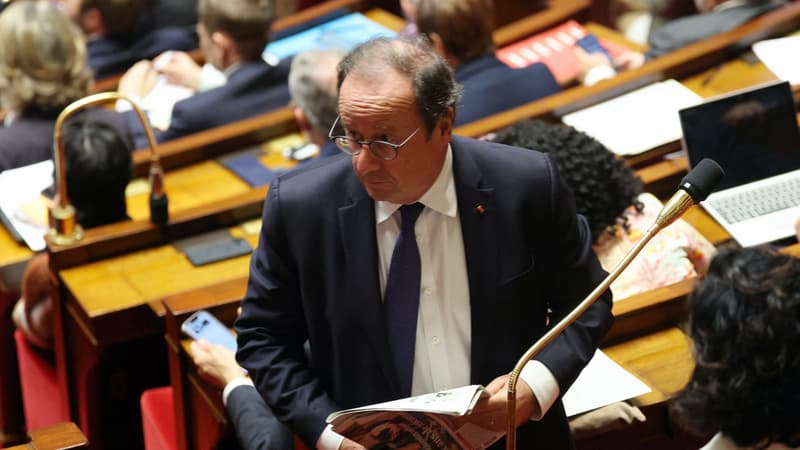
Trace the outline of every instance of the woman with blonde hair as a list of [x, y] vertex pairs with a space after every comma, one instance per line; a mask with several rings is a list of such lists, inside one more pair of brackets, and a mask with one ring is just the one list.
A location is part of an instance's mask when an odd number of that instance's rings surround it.
[[[89, 94], [92, 82], [92, 76], [86, 62], [86, 48], [81, 33], [69, 19], [48, 1], [26, 1], [10, 4], [0, 15], [0, 109], [4, 115], [0, 128], [0, 172], [51, 158], [53, 146], [52, 140], [55, 121], [62, 109], [70, 103]], [[111, 112], [97, 110], [99, 120], [124, 123]], [[121, 130], [125, 127], [115, 127]]]

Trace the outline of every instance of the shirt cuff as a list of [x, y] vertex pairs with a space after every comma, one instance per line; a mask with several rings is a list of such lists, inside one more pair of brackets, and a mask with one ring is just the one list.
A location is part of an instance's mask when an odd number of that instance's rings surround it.
[[255, 386], [251, 378], [245, 377], [235, 378], [235, 379], [231, 381], [224, 387], [222, 395], [223, 404], [227, 407], [227, 400], [231, 392], [236, 388], [240, 386]]
[[611, 78], [617, 73], [612, 66], [608, 65], [600, 65], [592, 68], [588, 70], [583, 79], [583, 85], [590, 86], [600, 81], [606, 79]]
[[333, 431], [332, 425], [328, 424], [321, 434], [316, 444], [316, 448], [319, 450], [338, 450], [345, 437]]
[[531, 360], [525, 366], [520, 373], [519, 377], [523, 381], [531, 388], [539, 404], [540, 408], [539, 414], [534, 414], [529, 420], [540, 420], [550, 409], [560, 394], [560, 388], [554, 376], [546, 366], [537, 360]]

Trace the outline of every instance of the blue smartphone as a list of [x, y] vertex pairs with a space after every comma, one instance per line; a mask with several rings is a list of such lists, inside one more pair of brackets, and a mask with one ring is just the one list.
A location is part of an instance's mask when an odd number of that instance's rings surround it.
[[213, 344], [222, 345], [235, 352], [237, 348], [236, 337], [227, 327], [211, 314], [204, 310], [199, 310], [186, 319], [181, 326], [181, 330], [189, 336], [196, 340], [201, 339]]

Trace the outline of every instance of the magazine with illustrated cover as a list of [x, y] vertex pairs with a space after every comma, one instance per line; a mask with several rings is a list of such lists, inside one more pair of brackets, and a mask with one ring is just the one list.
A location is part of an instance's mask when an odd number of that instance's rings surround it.
[[334, 431], [370, 449], [409, 449], [451, 450], [484, 449], [500, 439], [505, 433], [485, 429], [476, 425], [459, 419], [462, 416], [469, 414], [480, 398], [490, 395], [481, 385], [472, 385], [433, 393], [341, 411], [332, 413], [327, 419]]

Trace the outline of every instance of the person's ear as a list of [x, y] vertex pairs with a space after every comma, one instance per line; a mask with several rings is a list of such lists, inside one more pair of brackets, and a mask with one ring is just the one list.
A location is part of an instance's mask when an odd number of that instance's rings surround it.
[[455, 116], [455, 110], [453, 106], [450, 106], [442, 117], [437, 124], [437, 128], [440, 133], [442, 137], [446, 137], [449, 141], [450, 136], [452, 135]]
[[311, 125], [305, 113], [300, 107], [296, 106], [293, 109], [293, 114], [301, 132], [305, 133], [309, 133], [311, 130]]
[[234, 41], [226, 34], [220, 31], [216, 31], [211, 34], [210, 39], [213, 47], [215, 48], [224, 64], [224, 68], [232, 64], [231, 58], [232, 59], [235, 48]]

